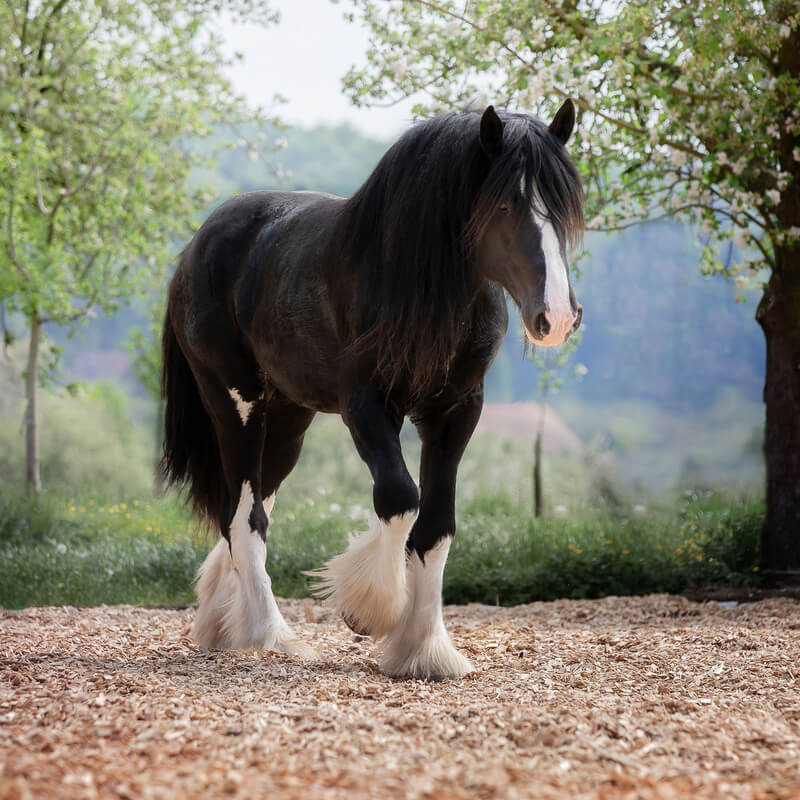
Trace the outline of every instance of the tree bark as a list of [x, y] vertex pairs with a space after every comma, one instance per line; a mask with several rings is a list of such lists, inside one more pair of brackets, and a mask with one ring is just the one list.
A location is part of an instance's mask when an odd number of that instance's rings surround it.
[[543, 510], [542, 481], [542, 460], [541, 456], [542, 450], [542, 444], [546, 406], [542, 402], [542, 408], [534, 446], [533, 490], [534, 508], [534, 516], [537, 518], [542, 516]]
[[766, 376], [764, 395], [766, 410], [765, 452], [767, 510], [761, 545], [761, 567], [776, 572], [800, 569], [800, 247], [781, 254], [781, 270], [773, 272], [755, 315], [764, 332], [766, 343]]
[[41, 323], [35, 311], [30, 317], [30, 335], [26, 376], [26, 397], [27, 403], [25, 425], [26, 423], [26, 485], [37, 497], [41, 491], [37, 403], [38, 395], [38, 368], [41, 334]]

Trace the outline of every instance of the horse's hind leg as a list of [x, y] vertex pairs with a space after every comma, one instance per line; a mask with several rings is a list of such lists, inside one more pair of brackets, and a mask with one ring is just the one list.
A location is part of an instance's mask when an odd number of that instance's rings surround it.
[[478, 389], [464, 402], [452, 408], [428, 413], [416, 422], [422, 442], [420, 511], [410, 535], [408, 569], [409, 592], [407, 605], [398, 624], [383, 641], [382, 669], [386, 674], [436, 680], [464, 675], [472, 669], [468, 660], [455, 649], [444, 626], [441, 595], [443, 574], [455, 528], [455, 492], [457, 469], [464, 450], [479, 418], [482, 405], [482, 390]]
[[215, 378], [198, 380], [206, 406], [214, 422], [230, 503], [220, 514], [223, 535], [198, 572], [197, 589], [199, 606], [193, 627], [194, 639], [202, 646], [209, 648], [240, 648], [255, 647], [307, 655], [311, 654], [310, 648], [296, 638], [278, 609], [265, 566], [268, 514], [274, 501], [274, 490], [262, 503], [262, 459], [268, 438], [265, 402], [258, 387], [223, 386]]
[[390, 411], [382, 396], [368, 386], [352, 395], [343, 417], [350, 430], [359, 453], [369, 468], [374, 481], [373, 498], [376, 515], [368, 531], [352, 538], [347, 551], [333, 558], [320, 570], [311, 575], [320, 581], [314, 593], [328, 599], [352, 629], [360, 633], [381, 637], [395, 627], [406, 605], [407, 586], [406, 569], [406, 542], [419, 505], [419, 492], [404, 463], [399, 438], [402, 417]]
[[315, 415], [314, 411], [293, 404], [280, 397], [271, 400], [266, 411], [266, 435], [263, 450], [261, 476], [261, 491], [268, 516], [274, 504], [278, 488], [295, 466], [300, 455], [305, 433]]

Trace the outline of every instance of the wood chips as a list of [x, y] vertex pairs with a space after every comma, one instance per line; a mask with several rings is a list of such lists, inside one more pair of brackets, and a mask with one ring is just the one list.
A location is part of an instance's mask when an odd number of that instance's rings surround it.
[[0, 614], [0, 798], [169, 798], [229, 796], [247, 798], [668, 798], [800, 798], [800, 603], [784, 598], [731, 608], [666, 596], [530, 604], [508, 610], [476, 605], [445, 609], [455, 643], [472, 659], [477, 671], [463, 679], [441, 684], [391, 680], [378, 673], [372, 640], [355, 637], [328, 609], [308, 601], [283, 601], [282, 606], [298, 633], [317, 646], [319, 659], [309, 663], [267, 651], [198, 652], [187, 636], [194, 611], [128, 607], [40, 608]]

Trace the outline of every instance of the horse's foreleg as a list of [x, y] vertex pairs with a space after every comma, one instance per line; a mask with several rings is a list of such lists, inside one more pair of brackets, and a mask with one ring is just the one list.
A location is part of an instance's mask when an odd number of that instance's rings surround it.
[[419, 505], [419, 492], [405, 465], [399, 440], [402, 417], [388, 408], [383, 397], [368, 386], [352, 395], [344, 417], [359, 453], [369, 468], [374, 482], [373, 495], [375, 514], [367, 531], [352, 537], [347, 550], [334, 558], [313, 575], [319, 582], [315, 590], [316, 594], [329, 600], [351, 628], [360, 633], [381, 637], [394, 628], [403, 612], [407, 597], [406, 542]]
[[436, 680], [460, 676], [472, 670], [470, 662], [455, 649], [445, 628], [442, 613], [442, 578], [449, 550], [455, 531], [455, 490], [458, 465], [480, 415], [482, 404], [482, 387], [464, 402], [443, 413], [429, 413], [417, 423], [422, 442], [420, 511], [410, 535], [408, 568], [409, 598], [398, 625], [391, 631], [383, 644], [381, 667], [386, 674]]
[[226, 483], [231, 500], [230, 507], [220, 512], [224, 538], [218, 542], [198, 572], [197, 589], [199, 606], [193, 627], [194, 639], [202, 646], [209, 648], [241, 648], [254, 647], [310, 655], [310, 649], [297, 639], [281, 615], [271, 589], [271, 582], [265, 568], [268, 519], [274, 500], [274, 489], [262, 500], [262, 456], [266, 441], [264, 400], [257, 395], [247, 395], [239, 388], [226, 387], [226, 392], [210, 381], [202, 386], [216, 430]]

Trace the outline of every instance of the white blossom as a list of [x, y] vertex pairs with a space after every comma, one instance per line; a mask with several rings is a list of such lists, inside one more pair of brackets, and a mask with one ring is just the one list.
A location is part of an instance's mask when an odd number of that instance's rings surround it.
[[688, 158], [685, 152], [681, 150], [677, 150], [673, 149], [670, 154], [670, 159], [673, 165], [680, 167], [686, 165]]
[[790, 26], [786, 24], [782, 24], [779, 30], [779, 34], [781, 38], [787, 38], [791, 35], [791, 30]]
[[773, 205], [778, 205], [780, 201], [780, 191], [773, 189], [769, 189], [771, 190], [767, 190], [766, 194], [769, 199]]
[[444, 27], [444, 32], [447, 37], [453, 38], [460, 33], [460, 27], [459, 23], [455, 20], [450, 20]]
[[399, 60], [392, 63], [389, 68], [393, 74], [398, 80], [402, 80], [405, 76], [406, 72], [406, 66], [404, 62]]

